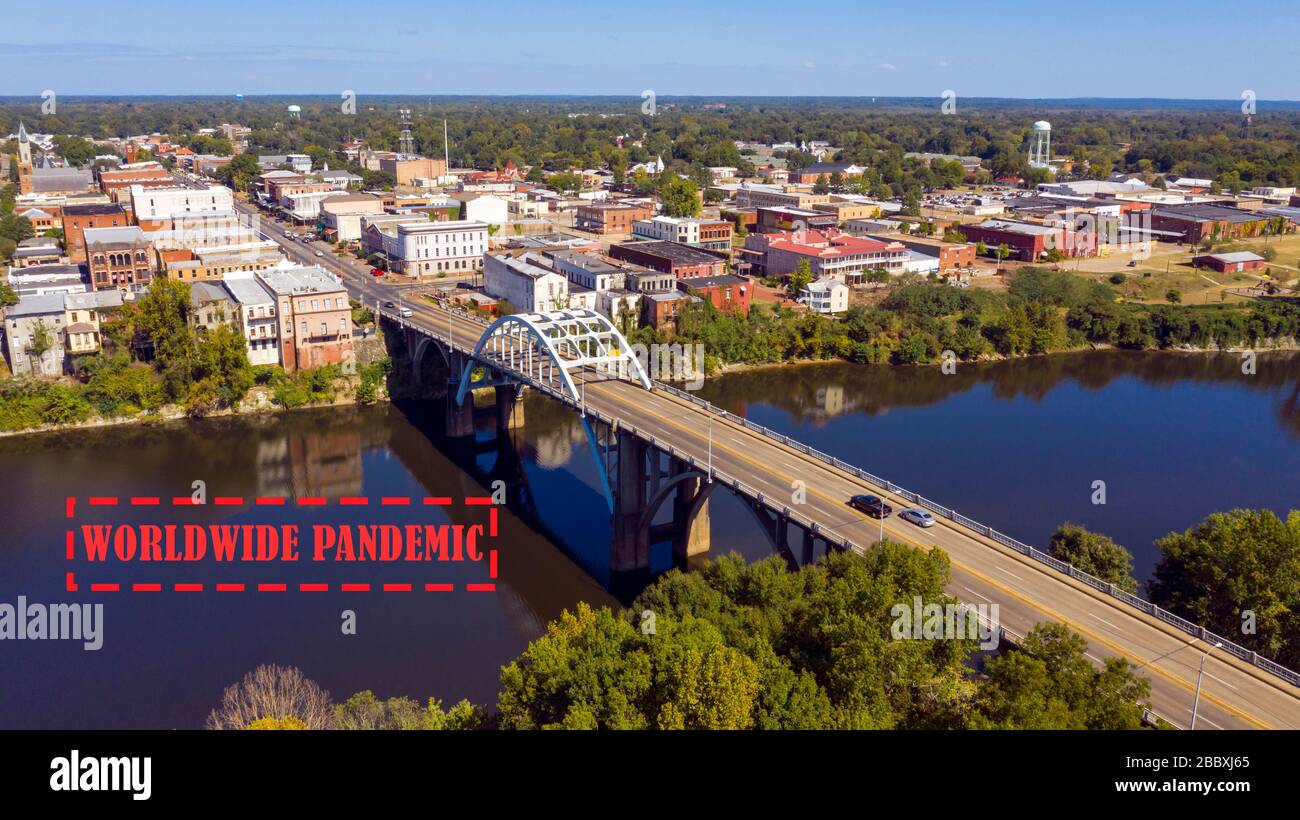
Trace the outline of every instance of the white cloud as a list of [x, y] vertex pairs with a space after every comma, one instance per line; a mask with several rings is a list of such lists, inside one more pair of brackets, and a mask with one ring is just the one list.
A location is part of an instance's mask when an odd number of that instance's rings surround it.
[[803, 60], [803, 67], [808, 69], [812, 69], [816, 67], [814, 62], [811, 60]]
[[881, 70], [893, 72], [898, 70], [894, 64], [888, 63], [884, 63], [879, 66]]

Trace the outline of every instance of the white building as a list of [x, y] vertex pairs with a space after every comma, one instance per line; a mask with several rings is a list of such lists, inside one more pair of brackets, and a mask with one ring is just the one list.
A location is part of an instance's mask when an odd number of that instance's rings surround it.
[[223, 284], [235, 302], [239, 305], [240, 319], [238, 326], [244, 334], [248, 358], [251, 365], [272, 365], [281, 363], [281, 354], [279, 344], [279, 327], [276, 312], [276, 299], [254, 277], [252, 271], [227, 274], [223, 278]]
[[633, 238], [676, 242], [686, 244], [698, 244], [700, 235], [700, 221], [687, 218], [680, 218], [660, 215], [647, 220], [638, 220], [633, 222]]
[[803, 288], [800, 293], [799, 301], [808, 306], [811, 311], [823, 314], [838, 314], [848, 310], [849, 287], [839, 280], [827, 278], [810, 283]]
[[463, 216], [467, 220], [481, 222], [488, 225], [502, 225], [509, 221], [509, 204], [505, 198], [491, 194], [477, 195], [477, 196], [462, 194], [451, 198], [461, 204]]
[[487, 250], [488, 238], [488, 224], [471, 219], [445, 222], [424, 222], [416, 224], [398, 224], [396, 233], [393, 258], [394, 267], [410, 275], [421, 277], [451, 273], [468, 273], [483, 269], [483, 257]]
[[293, 219], [309, 221], [315, 220], [321, 215], [321, 201], [332, 197], [347, 196], [346, 192], [337, 190], [328, 190], [297, 193], [291, 193], [282, 195], [278, 204]]
[[296, 173], [305, 174], [311, 172], [312, 162], [310, 155], [300, 154], [289, 154], [287, 155], [258, 155], [257, 160], [259, 167], [271, 169], [287, 166]]
[[518, 257], [488, 255], [485, 260], [483, 276], [484, 290], [490, 297], [507, 300], [517, 311], [533, 313], [546, 312], [571, 307], [568, 278], [546, 266], [547, 260], [531, 252]]
[[130, 188], [132, 209], [137, 223], [145, 230], [170, 229], [175, 218], [181, 214], [220, 211], [229, 212], [235, 210], [231, 189], [217, 185], [198, 189], [185, 187], [151, 188], [135, 185]]

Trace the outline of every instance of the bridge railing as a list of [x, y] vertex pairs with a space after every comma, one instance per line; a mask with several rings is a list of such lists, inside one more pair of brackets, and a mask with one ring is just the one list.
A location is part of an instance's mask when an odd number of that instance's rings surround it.
[[[1300, 686], [1300, 673], [1283, 666], [1156, 605], [997, 530], [892, 482], [809, 446], [788, 436], [725, 410], [700, 397], [661, 382], [655, 382], [654, 387], [689, 402], [712, 414], [779, 442], [852, 476], [916, 504], [1022, 554], [1201, 640], [1293, 685]], [[835, 546], [861, 552], [863, 547], [824, 528], [807, 516], [764, 496], [760, 491], [716, 469], [711, 469], [713, 479], [787, 517]], [[526, 376], [519, 376], [520, 380], [537, 390], [593, 416], [614, 428], [628, 430], [648, 441], [654, 442], [654, 436], [620, 420], [592, 410], [556, 388]], [[438, 332], [381, 310], [380, 314], [403, 326], [440, 336]], [[444, 310], [487, 327], [487, 323], [480, 317], [447, 305]], [[698, 468], [695, 458], [677, 452], [663, 442], [656, 442]]]
[[997, 530], [892, 482], [813, 448], [786, 435], [720, 408], [704, 399], [667, 384], [656, 382], [656, 388], [689, 402], [712, 414], [733, 422], [803, 453], [965, 527], [1160, 620], [1187, 634], [1197, 637], [1209, 646], [1216, 646], [1237, 658], [1300, 687], [1300, 674], [1216, 634], [1201, 626], [1161, 608], [1139, 596], [1130, 593]]

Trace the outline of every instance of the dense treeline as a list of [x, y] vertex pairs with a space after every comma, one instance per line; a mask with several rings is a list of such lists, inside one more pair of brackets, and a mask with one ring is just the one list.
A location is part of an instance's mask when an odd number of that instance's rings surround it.
[[[915, 276], [901, 278], [877, 307], [853, 306], [840, 320], [765, 304], [754, 304], [748, 317], [722, 313], [706, 302], [689, 306], [680, 318], [675, 340], [704, 343], [711, 367], [730, 363], [767, 364], [800, 359], [841, 358], [857, 362], [908, 364], [938, 361], [948, 349], [961, 359], [1031, 355], [1095, 345], [1115, 346], [1129, 349], [1222, 348], [1292, 342], [1300, 337], [1300, 299], [1272, 299], [1244, 305], [1152, 305], [1119, 303], [1112, 287], [1063, 271], [1027, 267], [1014, 274], [1007, 292], [956, 288]], [[668, 342], [670, 333], [644, 328], [632, 333], [632, 342]]]
[[408, 698], [377, 699], [366, 691], [333, 708], [321, 690], [292, 671], [280, 670], [293, 686], [260, 684], [269, 691], [298, 693], [258, 712], [256, 671], [241, 687], [232, 687], [209, 723], [223, 728], [784, 729], [860, 728], [1139, 729], [1150, 686], [1124, 659], [1110, 658], [1099, 669], [1085, 656], [1086, 641], [1062, 625], [1044, 624], [1034, 628], [1021, 646], [991, 657], [978, 654], [975, 640], [955, 634], [920, 636], [898, 627], [900, 606], [911, 611], [915, 598], [942, 608], [957, 603], [944, 592], [950, 565], [943, 551], [923, 552], [898, 543], [883, 542], [864, 553], [836, 553], [792, 573], [778, 557], [750, 564], [731, 554], [695, 572], [670, 571], [645, 590], [629, 608], [617, 611], [580, 605], [555, 621], [501, 672], [501, 689], [495, 715], [462, 702], [445, 711], [436, 699], [423, 706]]
[[[41, 116], [36, 102], [0, 104], [0, 129], [14, 131], [20, 118], [36, 131], [104, 138], [159, 131], [208, 151], [228, 152], [223, 140], [196, 136], [198, 130], [234, 121], [253, 128], [249, 145], [261, 152], [303, 151], [328, 159], [347, 138], [367, 139], [374, 148], [396, 150], [400, 132], [399, 107], [412, 108], [412, 133], [418, 151], [440, 157], [443, 152], [443, 119], [447, 119], [453, 166], [500, 167], [508, 160], [557, 170], [575, 166], [620, 168], [660, 156], [677, 170], [713, 165], [743, 166], [747, 160], [732, 143], [736, 140], [768, 143], [825, 140], [840, 149], [839, 159], [871, 165], [869, 184], [898, 196], [941, 182], [945, 173], [901, 158], [904, 152], [918, 151], [980, 156], [993, 174], [1033, 175], [1026, 162], [1031, 123], [1045, 116], [1052, 121], [1054, 153], [1086, 161], [1078, 173], [1099, 179], [1113, 171], [1148, 172], [1221, 179], [1225, 184], [1300, 185], [1300, 110], [1261, 106], [1250, 128], [1244, 127], [1237, 108], [1083, 107], [1049, 110], [1030, 104], [984, 102], [942, 115], [938, 101], [873, 105], [863, 100], [737, 100], [720, 112], [661, 98], [655, 117], [641, 113], [642, 99], [441, 98], [428, 100], [360, 97], [354, 114], [343, 113], [343, 100], [331, 98], [183, 99], [61, 99], [57, 115]], [[302, 106], [301, 118], [289, 118], [285, 108], [290, 101]], [[797, 166], [813, 160], [798, 152], [789, 158]]]

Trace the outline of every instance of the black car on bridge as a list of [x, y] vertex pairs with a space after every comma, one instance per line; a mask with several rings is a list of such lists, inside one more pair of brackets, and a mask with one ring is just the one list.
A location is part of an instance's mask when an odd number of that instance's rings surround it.
[[881, 519], [887, 517], [893, 513], [893, 507], [880, 498], [874, 495], [859, 494], [852, 497], [849, 502], [851, 506], [874, 518]]

